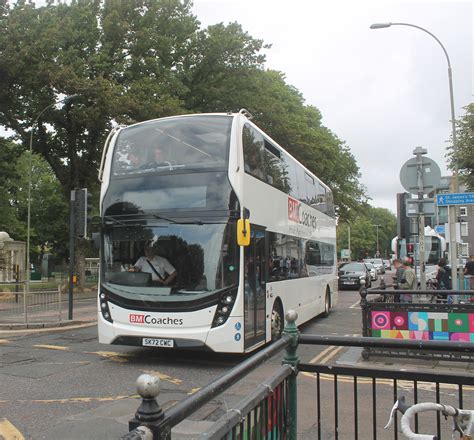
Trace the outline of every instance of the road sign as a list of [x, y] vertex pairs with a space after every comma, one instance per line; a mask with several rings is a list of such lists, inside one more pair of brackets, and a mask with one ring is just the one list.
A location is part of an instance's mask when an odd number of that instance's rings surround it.
[[350, 250], [348, 249], [342, 249], [341, 252], [341, 258], [350, 258]]
[[437, 234], [444, 234], [446, 229], [444, 225], [436, 225], [434, 229]]
[[463, 205], [474, 204], [474, 193], [451, 193], [447, 194], [437, 194], [437, 205], [440, 206], [459, 205]]
[[431, 216], [435, 215], [435, 206], [434, 199], [406, 199], [406, 217], [416, 217], [420, 215], [419, 206], [420, 203], [423, 204], [423, 214]]
[[[441, 177], [441, 171], [436, 162], [426, 156], [422, 158], [422, 164], [423, 170], [422, 175], [423, 193], [427, 194], [435, 190], [435, 188], [439, 185]], [[410, 193], [415, 194], [419, 192], [417, 165], [417, 157], [408, 160], [402, 167], [400, 171], [400, 181], [405, 190]]]

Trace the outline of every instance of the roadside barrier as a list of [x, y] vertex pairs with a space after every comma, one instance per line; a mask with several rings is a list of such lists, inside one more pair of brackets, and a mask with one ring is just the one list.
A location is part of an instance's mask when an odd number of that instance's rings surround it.
[[[297, 439], [298, 425], [297, 375], [301, 373], [308, 382], [304, 384], [305, 389], [315, 386], [314, 412], [315, 428], [315, 438], [377, 439], [383, 430], [381, 426], [402, 389], [405, 396], [408, 389], [415, 404], [428, 393], [435, 393], [436, 402], [451, 403], [454, 399], [456, 407], [463, 408], [466, 388], [472, 391], [474, 376], [467, 374], [442, 374], [347, 366], [330, 366], [319, 363], [301, 363], [297, 353], [298, 344], [357, 348], [412, 349], [466, 354], [473, 350], [474, 346], [469, 342], [452, 342], [399, 340], [370, 337], [342, 337], [299, 334], [295, 322], [298, 314], [290, 310], [286, 315], [287, 322], [281, 339], [253, 355], [195, 393], [165, 411], [161, 409], [156, 399], [159, 394], [159, 379], [148, 375], [141, 375], [137, 382], [137, 391], [143, 399], [133, 419], [129, 424], [130, 432], [121, 438], [126, 440], [139, 439], [168, 440], [172, 438], [172, 429], [194, 412], [229, 388], [275, 354], [285, 350], [282, 366], [240, 402], [227, 410], [225, 414], [202, 433], [193, 437], [197, 439], [255, 440], [272, 439]], [[339, 390], [343, 387], [351, 387], [352, 402], [340, 401]], [[441, 437], [442, 427], [438, 413], [436, 421], [439, 439]], [[416, 419], [416, 430], [424, 424]], [[398, 440], [398, 431], [395, 427], [393, 438]], [[308, 413], [306, 408], [301, 408], [302, 412]]]
[[61, 322], [62, 318], [61, 305], [62, 296], [60, 286], [55, 289], [29, 290], [31, 291], [26, 293], [25, 283], [16, 283], [15, 285], [9, 284], [8, 289], [6, 284], [0, 284], [0, 326], [14, 326], [20, 324], [25, 325], [30, 325]]

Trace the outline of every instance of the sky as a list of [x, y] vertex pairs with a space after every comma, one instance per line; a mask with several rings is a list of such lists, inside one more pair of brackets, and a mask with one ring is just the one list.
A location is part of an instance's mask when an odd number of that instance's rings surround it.
[[463, 107], [473, 101], [473, 2], [439, 1], [394, 1], [284, 0], [194, 0], [194, 11], [203, 26], [220, 22], [226, 23], [236, 21], [252, 36], [272, 45], [271, 49], [265, 51], [267, 59], [266, 67], [284, 72], [288, 83], [294, 86], [302, 92], [307, 104], [316, 106], [322, 113], [324, 124], [349, 146], [360, 168], [362, 181], [372, 205], [396, 212], [396, 193], [404, 191], [399, 180], [400, 167], [413, 156], [414, 148], [421, 146], [428, 150], [427, 156], [439, 164], [443, 175], [451, 174], [447, 169], [446, 150], [451, 134], [451, 117], [447, 63], [443, 50], [431, 36], [420, 30], [405, 26], [374, 30], [368, 29], [372, 23], [388, 22], [408, 23], [423, 27], [435, 35], [445, 47], [451, 60], [453, 75], [455, 113], [457, 118], [464, 114]]

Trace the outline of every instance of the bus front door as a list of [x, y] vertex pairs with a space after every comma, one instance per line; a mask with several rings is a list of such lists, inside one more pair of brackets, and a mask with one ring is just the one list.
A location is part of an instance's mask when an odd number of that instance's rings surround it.
[[245, 330], [244, 328], [245, 339], [244, 344], [246, 349], [260, 342], [265, 340], [266, 316], [265, 304], [266, 290], [265, 282], [266, 276], [265, 272], [266, 268], [266, 258], [265, 229], [258, 226], [252, 225], [251, 230], [251, 238], [250, 245], [245, 248], [244, 268], [245, 272], [245, 283], [244, 320]]

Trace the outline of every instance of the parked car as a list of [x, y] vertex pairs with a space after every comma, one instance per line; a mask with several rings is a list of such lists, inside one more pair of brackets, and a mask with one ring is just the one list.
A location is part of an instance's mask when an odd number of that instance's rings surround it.
[[383, 260], [384, 266], [386, 270], [391, 270], [392, 268], [391, 261], [389, 260]]
[[373, 264], [365, 262], [364, 264], [365, 264], [369, 271], [371, 276], [371, 280], [374, 281], [375, 281], [378, 279], [377, 270]]
[[385, 268], [383, 262], [384, 261], [380, 258], [371, 258], [369, 259], [364, 259], [364, 262], [373, 264], [379, 274], [384, 274], [385, 272]]
[[348, 263], [345, 263], [340, 266], [338, 273], [338, 285], [339, 289], [356, 289], [360, 288], [361, 284], [361, 280], [364, 280], [367, 287], [371, 287], [371, 275], [365, 264], [361, 262], [352, 262]]

